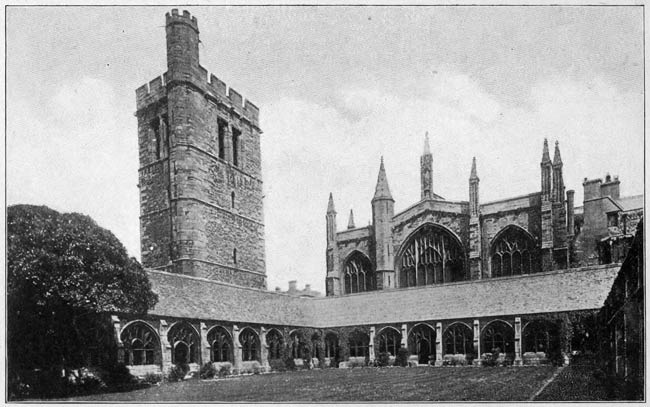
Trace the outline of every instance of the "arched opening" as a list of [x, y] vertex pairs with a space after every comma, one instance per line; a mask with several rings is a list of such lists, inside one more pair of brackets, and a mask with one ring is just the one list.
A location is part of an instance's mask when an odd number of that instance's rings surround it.
[[365, 333], [356, 329], [355, 331], [351, 333], [348, 339], [348, 344], [350, 355], [350, 357], [354, 357], [356, 358], [360, 357], [369, 358], [369, 336]]
[[257, 335], [251, 328], [246, 328], [240, 332], [239, 336], [239, 340], [242, 347], [242, 361], [259, 361], [259, 356], [260, 344], [259, 339]]
[[505, 353], [514, 353], [514, 329], [503, 321], [495, 321], [490, 323], [484, 328], [481, 339], [481, 349], [485, 352], [496, 353], [494, 352]]
[[466, 280], [464, 253], [464, 249], [456, 236], [445, 228], [435, 224], [426, 224], [417, 230], [403, 245], [397, 263], [400, 279], [399, 283], [400, 287], [409, 287], [443, 283]]
[[229, 333], [222, 327], [216, 327], [208, 331], [207, 340], [210, 345], [211, 353], [211, 362], [232, 362], [232, 342]]
[[336, 367], [337, 363], [340, 359], [339, 354], [339, 340], [337, 335], [332, 332], [328, 332], [325, 336], [324, 346], [325, 358], [329, 359], [330, 366]]
[[268, 347], [268, 360], [276, 359], [280, 359], [283, 357], [282, 352], [284, 341], [282, 334], [278, 330], [273, 329], [268, 332], [266, 336], [266, 340]]
[[192, 326], [185, 322], [181, 322], [172, 326], [168, 334], [168, 340], [172, 347], [172, 364], [179, 364], [200, 363], [199, 356], [199, 347], [200, 341], [195, 329]]
[[159, 364], [161, 361], [158, 337], [154, 331], [147, 325], [141, 322], [137, 322], [129, 325], [123, 330], [120, 336], [121, 340], [124, 345], [125, 357], [125, 363], [128, 365], [142, 365]]
[[310, 357], [308, 350], [306, 338], [305, 338], [303, 333], [299, 331], [293, 331], [290, 336], [290, 345], [291, 357], [294, 359], [305, 359]]
[[539, 263], [533, 260], [537, 258], [537, 248], [531, 235], [518, 226], [510, 225], [498, 233], [491, 246], [491, 273], [492, 277], [498, 277], [532, 273], [537, 271], [532, 265]]
[[526, 325], [523, 331], [523, 352], [533, 352], [535, 353], [544, 352], [547, 357], [550, 350], [559, 350], [560, 343], [559, 338], [559, 325], [550, 321], [540, 320], [530, 322]]
[[355, 252], [346, 261], [343, 269], [344, 277], [345, 293], [355, 293], [376, 290], [376, 276], [371, 263], [367, 256], [359, 252]]
[[443, 335], [445, 354], [474, 354], [473, 339], [473, 331], [467, 325], [460, 323], [454, 323], [448, 327]]
[[436, 355], [435, 352], [435, 348], [436, 334], [434, 329], [427, 325], [421, 324], [413, 328], [409, 334], [408, 341], [408, 347], [411, 355], [418, 355], [418, 364], [427, 364], [435, 360]]
[[401, 346], [401, 333], [394, 329], [388, 328], [381, 331], [378, 336], [378, 352], [386, 352], [392, 356], [396, 356], [398, 351]]

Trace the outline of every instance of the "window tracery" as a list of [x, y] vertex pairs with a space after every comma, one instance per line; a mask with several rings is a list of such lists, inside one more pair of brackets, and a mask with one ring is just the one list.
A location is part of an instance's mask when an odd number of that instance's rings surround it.
[[391, 329], [385, 329], [380, 333], [379, 338], [379, 352], [386, 352], [393, 356], [397, 356], [397, 351], [401, 346], [401, 334], [395, 330]]
[[414, 355], [418, 355], [418, 362], [421, 364], [427, 364], [431, 356], [435, 357], [435, 347], [434, 349], [436, 335], [434, 330], [430, 327], [426, 325], [418, 325], [411, 330], [408, 339], [408, 343], [410, 354]]
[[445, 354], [464, 354], [473, 353], [473, 332], [469, 327], [463, 324], [457, 323], [447, 328], [444, 335]]
[[209, 332], [207, 338], [211, 351], [211, 362], [226, 362], [231, 361], [231, 356], [232, 342], [228, 333], [223, 327], [216, 327]]
[[369, 355], [368, 351], [369, 347], [369, 336], [365, 333], [358, 331], [354, 331], [349, 337], [348, 342], [350, 354], [350, 357], [368, 357]]
[[376, 275], [368, 258], [361, 253], [357, 252], [350, 257], [346, 263], [343, 270], [344, 276], [344, 286], [346, 294], [376, 290]]
[[493, 352], [497, 350], [503, 353], [514, 353], [514, 329], [502, 321], [496, 321], [490, 323], [483, 332], [481, 349], [485, 352]]
[[536, 248], [535, 242], [524, 230], [517, 227], [509, 227], [492, 243], [491, 257], [492, 277], [498, 277], [525, 274], [528, 274], [534, 271]]
[[406, 244], [402, 252], [399, 263], [400, 267], [400, 287], [409, 287], [442, 283], [465, 280], [464, 263], [464, 251], [457, 239], [447, 231], [433, 225], [425, 225]]
[[268, 359], [282, 359], [282, 350], [284, 342], [282, 335], [278, 331], [274, 329], [267, 334], [266, 339], [269, 348]]
[[142, 323], [134, 323], [125, 328], [121, 335], [121, 340], [124, 345], [125, 355], [125, 363], [128, 365], [144, 365], [155, 364], [155, 359], [156, 349], [159, 348], [158, 344], [158, 340], [156, 335], [151, 328]]
[[242, 347], [242, 361], [251, 361], [258, 360], [258, 352], [260, 348], [259, 340], [256, 334], [250, 329], [245, 329], [239, 334], [240, 343]]
[[197, 334], [193, 328], [187, 323], [180, 323], [173, 326], [170, 330], [168, 336], [168, 340], [172, 348], [172, 364], [193, 363], [199, 363], [198, 347], [200, 342]]

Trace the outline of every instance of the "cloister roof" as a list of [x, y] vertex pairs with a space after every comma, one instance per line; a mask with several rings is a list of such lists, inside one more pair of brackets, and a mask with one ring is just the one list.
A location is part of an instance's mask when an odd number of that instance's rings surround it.
[[578, 310], [599, 309], [603, 304], [621, 265], [613, 264], [511, 277], [488, 279], [433, 286], [419, 287], [362, 293], [337, 297], [305, 298], [292, 297], [269, 291], [244, 288], [204, 279], [156, 271], [148, 271], [153, 288], [159, 294], [159, 302], [150, 313], [154, 315], [199, 319], [295, 326], [320, 327], [330, 327], [458, 319], [513, 315], [521, 315]]

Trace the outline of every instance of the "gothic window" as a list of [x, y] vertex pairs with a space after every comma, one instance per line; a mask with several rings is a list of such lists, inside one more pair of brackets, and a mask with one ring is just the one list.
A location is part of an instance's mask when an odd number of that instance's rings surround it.
[[386, 352], [393, 356], [397, 356], [397, 351], [401, 346], [401, 334], [397, 331], [393, 329], [385, 329], [380, 333], [379, 338], [379, 352]]
[[196, 332], [192, 326], [184, 322], [173, 325], [168, 334], [168, 340], [171, 345], [172, 357], [172, 364], [180, 364], [199, 363], [199, 347], [200, 341]]
[[219, 120], [217, 125], [218, 129], [218, 154], [219, 158], [224, 159], [225, 159], [225, 135], [227, 127], [227, 123], [223, 121]]
[[321, 340], [320, 334], [318, 333], [314, 333], [311, 338], [311, 357], [314, 358], [320, 359], [321, 348], [320, 344]]
[[239, 148], [240, 136], [241, 132], [238, 129], [232, 128], [232, 145], [233, 161], [233, 165], [235, 166], [239, 166]]
[[445, 350], [445, 354], [467, 354], [473, 352], [473, 334], [472, 329], [465, 325], [460, 323], [456, 323], [447, 328], [443, 336]]
[[235, 207], [235, 192], [233, 192], [235, 191], [231, 192], [231, 208], [234, 209]]
[[274, 359], [282, 359], [283, 338], [280, 332], [274, 329], [268, 332], [266, 338], [267, 343], [269, 348], [268, 356], [269, 360]]
[[444, 283], [465, 280], [464, 263], [464, 251], [460, 243], [452, 234], [440, 227], [430, 224], [423, 227], [404, 244], [398, 263], [400, 271], [399, 276], [400, 287], [409, 287]]
[[207, 338], [209, 345], [210, 343], [211, 355], [211, 362], [226, 362], [231, 361], [232, 342], [228, 333], [223, 327], [217, 327], [209, 331]]
[[337, 358], [339, 349], [338, 342], [338, 338], [335, 333], [329, 332], [325, 337], [325, 358]]
[[523, 333], [523, 352], [546, 352], [548, 355], [548, 349], [559, 347], [559, 329], [557, 324], [547, 321], [533, 321], [525, 326]]
[[376, 273], [372, 270], [372, 266], [368, 258], [359, 252], [356, 252], [348, 259], [344, 267], [344, 278], [345, 292], [346, 294], [369, 291], [376, 290]]
[[306, 352], [306, 348], [305, 339], [301, 333], [297, 332], [293, 332], [290, 337], [291, 343], [290, 347], [291, 353], [292, 358], [296, 359], [300, 359], [304, 357]]
[[125, 363], [128, 365], [144, 365], [155, 364], [155, 356], [159, 348], [159, 344], [157, 336], [153, 330], [143, 323], [137, 322], [126, 327], [121, 334], [120, 337], [124, 345], [125, 355]]
[[528, 274], [534, 271], [535, 262], [534, 257], [536, 248], [533, 240], [522, 228], [511, 226], [506, 228], [492, 244], [491, 253], [491, 263], [492, 277], [499, 277], [523, 274]]
[[350, 357], [368, 357], [369, 341], [369, 336], [362, 332], [358, 331], [354, 331], [349, 337], [348, 344], [349, 345]]
[[486, 326], [483, 332], [482, 337], [481, 349], [485, 352], [494, 352], [497, 350], [501, 353], [514, 353], [514, 332], [512, 327], [501, 321], [495, 321]]
[[418, 325], [411, 330], [408, 339], [409, 354], [418, 356], [418, 363], [423, 364], [428, 364], [431, 356], [435, 357], [435, 341], [436, 335], [434, 330], [430, 327], [426, 325]]
[[233, 250], [233, 254], [232, 256], [234, 265], [235, 264], [237, 264], [237, 250], [235, 247]]
[[239, 337], [242, 348], [242, 361], [249, 361], [258, 360], [258, 354], [260, 347], [258, 336], [251, 329], [247, 328], [240, 333]]
[[150, 126], [153, 133], [153, 139], [155, 150], [155, 159], [160, 159], [162, 151], [162, 138], [160, 132], [160, 121], [159, 117], [155, 117], [150, 123]]

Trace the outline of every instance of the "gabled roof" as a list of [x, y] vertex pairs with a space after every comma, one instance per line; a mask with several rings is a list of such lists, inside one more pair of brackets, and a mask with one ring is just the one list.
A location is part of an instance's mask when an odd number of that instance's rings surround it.
[[149, 314], [160, 316], [278, 325], [314, 327], [318, 328], [401, 322], [409, 322], [514, 315], [521, 315], [578, 310], [597, 309], [602, 306], [620, 266], [613, 264], [514, 277], [487, 279], [441, 285], [371, 292], [337, 297], [311, 298], [300, 298], [262, 290], [244, 288], [200, 278], [157, 271], [147, 271], [153, 289], [159, 296], [159, 302]]
[[317, 320], [318, 326], [326, 327], [418, 321], [458, 319], [510, 315], [520, 315], [577, 310], [597, 309], [602, 306], [620, 266], [617, 264], [513, 277], [488, 279], [451, 284], [374, 292], [313, 300], [320, 312]]
[[642, 209], [644, 206], [644, 196], [643, 194], [637, 195], [625, 197], [620, 198], [615, 200], [622, 209], [624, 211], [626, 211], [638, 209]]

